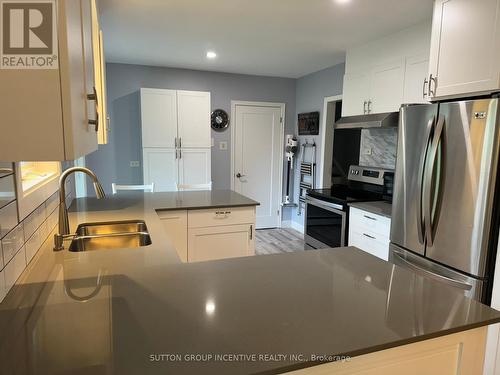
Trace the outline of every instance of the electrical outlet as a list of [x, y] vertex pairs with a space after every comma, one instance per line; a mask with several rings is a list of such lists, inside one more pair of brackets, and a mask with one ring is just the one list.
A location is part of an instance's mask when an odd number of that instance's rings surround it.
[[367, 155], [372, 155], [372, 149], [370, 148], [365, 148], [364, 150], [364, 154]]
[[135, 167], [139, 167], [140, 166], [140, 162], [138, 161], [130, 161], [130, 167], [135, 168]]
[[222, 150], [227, 150], [227, 146], [228, 146], [226, 141], [223, 141], [219, 142], [219, 149]]

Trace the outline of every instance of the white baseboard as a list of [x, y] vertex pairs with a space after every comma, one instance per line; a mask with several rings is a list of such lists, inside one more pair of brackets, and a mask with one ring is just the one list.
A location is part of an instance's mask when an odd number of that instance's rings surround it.
[[298, 231], [303, 234], [304, 232], [304, 226], [301, 224], [291, 220], [285, 220], [287, 221], [282, 221], [282, 227], [289, 228], [291, 228]]

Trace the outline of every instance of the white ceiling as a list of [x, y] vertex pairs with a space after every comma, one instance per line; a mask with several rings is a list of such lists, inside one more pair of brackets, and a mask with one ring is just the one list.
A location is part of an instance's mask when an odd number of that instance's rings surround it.
[[[106, 58], [107, 62], [115, 62], [261, 75], [296, 78], [345, 61], [346, 47], [358, 45], [424, 21], [431, 18], [433, 0], [351, 0], [344, 5], [337, 0], [106, 0], [100, 0], [101, 23], [103, 28]], [[205, 53], [209, 50], [217, 51], [218, 57], [214, 60], [208, 60]]]

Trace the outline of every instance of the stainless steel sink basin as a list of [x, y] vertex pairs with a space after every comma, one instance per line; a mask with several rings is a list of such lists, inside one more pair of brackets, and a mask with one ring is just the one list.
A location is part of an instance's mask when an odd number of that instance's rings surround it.
[[122, 221], [120, 222], [92, 223], [81, 224], [77, 227], [76, 234], [69, 247], [69, 251], [77, 252], [80, 251], [90, 251], [111, 249], [124, 248], [137, 248], [149, 245], [152, 243], [147, 227], [144, 221]]

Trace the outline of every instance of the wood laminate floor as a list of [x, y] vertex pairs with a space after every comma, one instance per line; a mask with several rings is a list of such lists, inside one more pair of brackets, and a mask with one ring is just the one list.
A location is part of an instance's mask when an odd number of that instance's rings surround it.
[[288, 252], [304, 251], [305, 245], [303, 234], [291, 228], [281, 228], [277, 229], [261, 229], [256, 231], [256, 242], [255, 247], [256, 255], [284, 253]]

